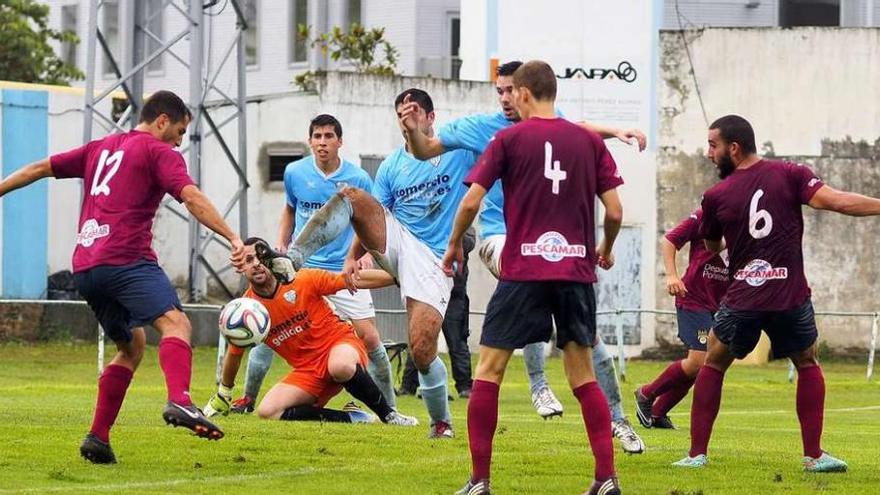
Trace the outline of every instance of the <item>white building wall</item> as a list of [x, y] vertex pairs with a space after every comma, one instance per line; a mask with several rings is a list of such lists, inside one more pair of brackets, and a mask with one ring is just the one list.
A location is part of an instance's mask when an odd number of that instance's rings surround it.
[[714, 0], [666, 0], [664, 4], [663, 29], [691, 28], [714, 27], [766, 27], [778, 25], [779, 7], [779, 0], [761, 0], [756, 7], [746, 7], [750, 3], [746, 1]]

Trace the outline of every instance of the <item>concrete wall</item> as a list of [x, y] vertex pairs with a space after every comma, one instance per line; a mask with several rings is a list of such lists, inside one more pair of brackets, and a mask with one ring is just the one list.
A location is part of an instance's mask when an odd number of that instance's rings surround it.
[[[717, 29], [684, 32], [695, 66], [690, 67], [680, 31], [661, 32], [661, 77], [659, 90], [660, 114], [658, 168], [658, 235], [672, 227], [699, 203], [700, 195], [715, 179], [713, 166], [704, 158], [707, 129], [697, 92], [698, 86], [708, 121], [732, 112], [746, 117], [755, 129], [760, 154], [788, 157], [810, 164], [831, 186], [880, 197], [878, 177], [880, 110], [876, 87], [880, 87], [880, 31], [869, 29], [843, 29], [802, 28], [781, 30], [749, 30]], [[880, 274], [880, 266], [874, 261], [880, 235], [880, 222], [875, 219], [854, 219], [806, 208], [805, 252], [807, 275], [813, 289], [816, 310], [875, 311], [879, 307], [870, 288]], [[848, 318], [820, 319], [821, 338], [837, 345], [867, 345], [870, 321]], [[658, 305], [672, 308], [672, 298], [660, 296], [665, 293], [663, 261], [658, 257], [656, 275]], [[674, 339], [673, 324], [661, 318], [658, 330], [659, 338]], [[682, 257], [678, 266], [683, 267], [686, 260]]]

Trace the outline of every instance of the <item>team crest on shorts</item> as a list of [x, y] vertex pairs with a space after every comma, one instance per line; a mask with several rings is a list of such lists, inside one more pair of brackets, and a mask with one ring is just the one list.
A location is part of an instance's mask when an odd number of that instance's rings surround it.
[[295, 290], [291, 289], [283, 294], [284, 299], [288, 302], [292, 304], [294, 304], [296, 300], [297, 296]]
[[697, 330], [697, 338], [699, 342], [699, 343], [704, 345], [707, 343], [709, 330], [707, 329]]

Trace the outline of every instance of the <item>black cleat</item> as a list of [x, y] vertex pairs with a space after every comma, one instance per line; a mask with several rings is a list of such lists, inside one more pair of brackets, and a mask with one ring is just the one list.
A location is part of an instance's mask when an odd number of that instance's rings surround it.
[[645, 397], [641, 393], [641, 387], [636, 389], [634, 393], [636, 402], [636, 415], [641, 425], [646, 428], [652, 428], [652, 407], [653, 401]]
[[200, 409], [193, 405], [187, 406], [182, 406], [173, 402], [169, 401], [166, 406], [163, 412], [163, 418], [166, 423], [176, 427], [181, 426], [189, 429], [194, 432], [197, 436], [211, 440], [218, 440], [223, 438], [224, 434], [221, 429], [208, 420], [204, 415]]
[[115, 456], [109, 444], [102, 441], [90, 432], [83, 441], [80, 447], [81, 456], [92, 463], [97, 464], [113, 464], [117, 463]]
[[653, 428], [664, 429], [676, 429], [675, 425], [672, 422], [670, 418], [666, 415], [660, 417], [652, 417], [651, 423]]
[[233, 402], [231, 406], [230, 412], [237, 414], [248, 414], [252, 413], [255, 409], [255, 405], [256, 401], [252, 396], [245, 395]]
[[589, 490], [583, 495], [621, 495], [621, 492], [618, 480], [615, 476], [603, 482], [595, 481]]

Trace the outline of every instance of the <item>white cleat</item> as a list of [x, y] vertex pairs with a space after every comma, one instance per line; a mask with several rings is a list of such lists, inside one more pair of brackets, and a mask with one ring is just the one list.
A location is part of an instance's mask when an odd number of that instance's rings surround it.
[[562, 416], [563, 412], [563, 407], [550, 388], [545, 385], [532, 394], [532, 402], [537, 412], [542, 418], [547, 419], [556, 416]]
[[410, 427], [419, 425], [418, 419], [414, 417], [401, 414], [398, 411], [392, 410], [385, 419], [384, 423], [389, 425]]
[[646, 447], [643, 441], [626, 418], [618, 421], [612, 421], [612, 430], [613, 434], [620, 442], [625, 453], [632, 454], [639, 454], [644, 452]]

